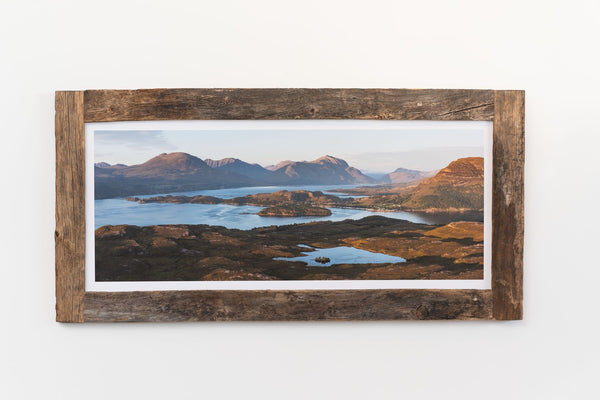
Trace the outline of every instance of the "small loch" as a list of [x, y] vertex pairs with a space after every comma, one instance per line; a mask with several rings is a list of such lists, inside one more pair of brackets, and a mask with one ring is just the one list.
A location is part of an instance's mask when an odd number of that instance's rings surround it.
[[[304, 245], [297, 246], [307, 250], [302, 255], [295, 257], [277, 257], [273, 260], [294, 261], [306, 262], [307, 266], [326, 267], [336, 264], [391, 264], [395, 263], [406, 262], [404, 258], [385, 254], [368, 251], [346, 246], [342, 246], [330, 248], [316, 248]], [[331, 261], [325, 263], [314, 260], [319, 257], [327, 258]]]

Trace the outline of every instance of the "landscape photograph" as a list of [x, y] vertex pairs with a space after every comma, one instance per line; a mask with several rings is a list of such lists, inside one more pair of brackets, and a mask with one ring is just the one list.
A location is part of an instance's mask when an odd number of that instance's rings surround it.
[[445, 129], [437, 125], [426, 129], [321, 129], [137, 130], [95, 130], [93, 134], [93, 158], [95, 282], [174, 281], [295, 281], [318, 280], [482, 280], [484, 276], [484, 160], [485, 135], [481, 129]]

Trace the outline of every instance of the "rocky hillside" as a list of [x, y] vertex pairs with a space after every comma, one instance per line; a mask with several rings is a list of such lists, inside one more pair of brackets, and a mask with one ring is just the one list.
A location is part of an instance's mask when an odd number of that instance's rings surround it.
[[[207, 225], [168, 225], [139, 227], [130, 225], [104, 226], [95, 230], [96, 281], [161, 281], [260, 280], [419, 279], [483, 279], [483, 224], [470, 222], [451, 223], [445, 226], [422, 225], [380, 216], [372, 216], [358, 220], [332, 221], [258, 228], [247, 231]], [[277, 260], [278, 257], [296, 257], [310, 251], [306, 246], [321, 248], [344, 246], [406, 258], [406, 262], [395, 264], [335, 264], [325, 268], [307, 266], [305, 262]]]
[[484, 177], [483, 158], [477, 157], [457, 159], [438, 172], [435, 176], [408, 184], [390, 184], [343, 190], [338, 191], [354, 195], [368, 196], [355, 201], [365, 207], [394, 210], [399, 209], [418, 211], [448, 211], [463, 210], [482, 211], [484, 200]]
[[470, 157], [456, 160], [440, 171], [434, 176], [422, 182], [414, 188], [407, 199], [403, 203], [403, 207], [415, 209], [425, 209], [432, 208], [483, 209], [484, 179], [484, 159], [480, 157]]

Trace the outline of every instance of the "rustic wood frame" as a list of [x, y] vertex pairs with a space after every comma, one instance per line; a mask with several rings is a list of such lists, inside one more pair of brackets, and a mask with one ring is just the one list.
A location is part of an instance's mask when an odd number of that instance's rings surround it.
[[[152, 89], [148, 90], [109, 90], [57, 91], [55, 99], [56, 169], [56, 229], [55, 234], [56, 320], [62, 322], [246, 320], [371, 320], [394, 319], [484, 319], [507, 320], [522, 319], [523, 275], [523, 228], [524, 106], [525, 91], [472, 90], [342, 89]], [[493, 120], [492, 271], [492, 290], [434, 290], [412, 289], [377, 290], [183, 291], [133, 292], [85, 292], [85, 122], [161, 120], [189, 120], [194, 119], [384, 119], [407, 120]]]

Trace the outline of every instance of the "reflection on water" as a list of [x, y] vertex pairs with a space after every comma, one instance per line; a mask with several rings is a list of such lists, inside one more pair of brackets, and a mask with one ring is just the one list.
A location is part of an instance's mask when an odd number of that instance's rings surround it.
[[[299, 261], [307, 263], [307, 266], [314, 266], [327, 267], [336, 264], [386, 264], [406, 262], [404, 258], [385, 254], [372, 252], [351, 247], [342, 246], [331, 248], [314, 248], [304, 245], [297, 245], [306, 249], [302, 256], [294, 257], [277, 257], [273, 260], [294, 261]], [[319, 262], [314, 259], [321, 257], [330, 260], [326, 262]]]
[[[354, 209], [330, 208], [332, 215], [324, 217], [261, 217], [256, 214], [264, 207], [217, 204], [189, 204], [155, 203], [139, 204], [135, 202], [127, 201], [122, 198], [95, 200], [95, 228], [106, 225], [114, 225], [125, 224], [142, 226], [170, 224], [202, 224], [223, 226], [229, 229], [238, 229], [247, 230], [262, 226], [296, 224], [317, 221], [341, 221], [347, 219], [357, 220], [369, 216], [376, 215], [405, 220], [416, 223], [431, 224], [445, 224], [454, 220], [473, 221], [482, 221], [482, 213], [477, 212], [465, 213], [430, 213], [398, 211], [394, 212], [378, 212]], [[280, 190], [296, 190], [325, 191], [343, 188], [352, 188], [358, 185], [345, 185], [341, 186], [256, 187], [207, 190], [167, 194], [192, 196], [199, 195], [207, 195], [226, 199], [259, 193], [270, 193]], [[145, 198], [158, 195], [144, 195], [136, 197]]]

